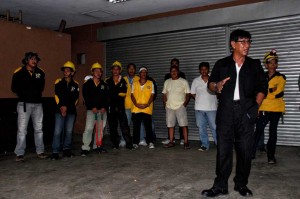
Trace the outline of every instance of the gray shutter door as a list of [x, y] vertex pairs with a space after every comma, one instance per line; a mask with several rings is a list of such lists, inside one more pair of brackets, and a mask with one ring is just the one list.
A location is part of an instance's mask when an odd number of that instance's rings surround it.
[[[232, 30], [239, 28], [247, 30], [252, 34], [252, 39], [253, 41], [249, 56], [253, 58], [261, 59], [259, 60], [263, 61], [264, 54], [274, 48], [276, 49], [279, 57], [279, 62], [278, 71], [286, 75], [286, 82], [284, 99], [286, 103], [286, 111], [284, 115], [284, 121], [280, 120], [278, 127], [278, 139], [277, 144], [282, 145], [300, 146], [300, 112], [299, 108], [300, 104], [300, 98], [298, 84], [298, 79], [300, 71], [300, 16], [291, 16], [293, 17], [276, 18], [276, 19], [260, 21], [235, 25], [230, 27]], [[265, 131], [265, 141], [268, 141], [268, 125]]]
[[[281, 145], [300, 146], [300, 101], [298, 83], [298, 79], [300, 72], [300, 16], [292, 16], [268, 20], [264, 20], [239, 24], [235, 24], [228, 26], [230, 31], [226, 31], [226, 27], [219, 27], [170, 33], [145, 36], [109, 41], [106, 42], [106, 55], [107, 71], [111, 71], [109, 67], [114, 60], [119, 60], [123, 63], [124, 73], [129, 62], [133, 62], [139, 66], [144, 65], [148, 67], [150, 76], [156, 79], [158, 86], [158, 97], [156, 101], [153, 115], [157, 137], [162, 138], [167, 137], [167, 129], [165, 123], [165, 112], [162, 103], [162, 91], [164, 75], [169, 72], [170, 60], [175, 57], [180, 60], [180, 70], [184, 72], [191, 87], [192, 80], [199, 75], [198, 70], [198, 64], [203, 61], [208, 61], [212, 67], [217, 60], [225, 56], [228, 51], [228, 44], [229, 32], [235, 29], [240, 28], [250, 31], [253, 41], [249, 56], [255, 58], [262, 60], [265, 53], [274, 48], [278, 51], [279, 59], [279, 64], [278, 71], [286, 75], [287, 80], [285, 90], [286, 111], [284, 115], [284, 121], [281, 120], [278, 127], [278, 139], [277, 144]], [[194, 102], [192, 99], [188, 106], [189, 132], [189, 139], [194, 140], [199, 140], [198, 129], [195, 124], [194, 109]], [[265, 131], [265, 140], [268, 140], [268, 125]], [[176, 129], [175, 137], [178, 138], [178, 130]]]
[[[110, 66], [115, 60], [119, 60], [123, 66], [123, 75], [126, 75], [126, 65], [129, 63], [135, 63], [138, 67], [143, 65], [149, 68], [149, 75], [157, 81], [158, 89], [158, 95], [154, 107], [153, 117], [155, 124], [155, 131], [158, 138], [167, 138], [167, 129], [165, 119], [165, 112], [162, 101], [162, 91], [165, 74], [169, 72], [170, 64], [170, 60], [177, 57], [180, 61], [180, 70], [184, 72], [191, 87], [192, 80], [199, 75], [198, 67], [199, 63], [205, 61], [209, 62], [212, 68], [215, 62], [220, 58], [226, 56], [226, 32], [224, 27], [218, 27], [216, 28], [211, 28], [203, 29], [152, 35], [108, 41], [106, 43], [106, 66], [107, 76], [110, 76]], [[189, 139], [194, 140], [199, 140], [198, 129], [196, 126], [194, 112], [194, 101], [192, 98], [187, 109], [188, 113], [189, 127]], [[178, 127], [175, 131], [175, 139], [179, 139]]]

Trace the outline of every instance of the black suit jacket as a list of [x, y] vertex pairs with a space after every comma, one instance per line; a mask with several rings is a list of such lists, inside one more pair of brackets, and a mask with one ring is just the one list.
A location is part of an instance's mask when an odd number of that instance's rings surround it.
[[[239, 75], [239, 83], [240, 101], [242, 108], [244, 112], [249, 114], [252, 118], [256, 118], [258, 110], [258, 106], [256, 102], [256, 96], [259, 92], [267, 94], [267, 82], [264, 73], [263, 69], [259, 60], [253, 59], [247, 56], [240, 70]], [[235, 64], [232, 55], [217, 61], [212, 71], [208, 84], [211, 82], [218, 82], [230, 76], [230, 79], [225, 84], [219, 97], [219, 103], [217, 117], [217, 122], [222, 118], [226, 118], [231, 119], [232, 115], [234, 92], [237, 76]]]

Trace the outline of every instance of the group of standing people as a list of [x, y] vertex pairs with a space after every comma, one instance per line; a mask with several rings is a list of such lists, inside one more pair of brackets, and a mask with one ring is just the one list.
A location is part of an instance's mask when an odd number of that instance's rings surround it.
[[[264, 72], [259, 60], [248, 57], [251, 44], [251, 34], [247, 31], [238, 29], [231, 32], [230, 39], [231, 55], [216, 62], [209, 77], [209, 63], [205, 62], [199, 64], [199, 70], [200, 76], [194, 79], [190, 88], [184, 74], [179, 69], [179, 60], [175, 59], [171, 60], [170, 75], [164, 82], [163, 91], [163, 101], [166, 112], [166, 124], [168, 128], [168, 141], [164, 144], [166, 148], [174, 147], [174, 128], [177, 122], [180, 128], [184, 149], [189, 149], [188, 136], [188, 124], [186, 107], [191, 97], [195, 99], [195, 116], [201, 142], [200, 150], [205, 151], [209, 149], [209, 142], [207, 132], [207, 123], [210, 128], [217, 148], [216, 171], [216, 177], [212, 188], [201, 191], [204, 196], [211, 197], [228, 194], [228, 180], [232, 170], [233, 158], [233, 147], [236, 152], [236, 174], [234, 178], [234, 190], [239, 192], [243, 196], [252, 196], [252, 191], [247, 187], [251, 166], [251, 159], [255, 158], [257, 146], [266, 126], [270, 121], [269, 138], [267, 145], [268, 164], [276, 164], [275, 152], [277, 137], [277, 128], [279, 120], [285, 110], [285, 104], [283, 100], [286, 77], [277, 71], [278, 61], [276, 50], [267, 53], [264, 58], [264, 65], [268, 71]], [[100, 153], [107, 152], [103, 145], [103, 131], [108, 121], [112, 146], [117, 149], [121, 146], [134, 150], [140, 145], [148, 145], [150, 149], [154, 148], [155, 136], [152, 117], [153, 109], [153, 104], [157, 94], [157, 86], [155, 80], [149, 77], [147, 67], [143, 66], [138, 69], [139, 76], [135, 75], [137, 67], [132, 63], [128, 64], [126, 77], [121, 77], [122, 65], [119, 61], [115, 61], [111, 67], [112, 76], [102, 81], [103, 68], [99, 63], [94, 63], [91, 67], [91, 78], [87, 79], [83, 85], [82, 92], [86, 109], [86, 124], [82, 139], [81, 155], [86, 157], [91, 149], [90, 144], [94, 140], [92, 148]], [[28, 52], [22, 62], [24, 66], [17, 69], [13, 75], [12, 84], [12, 91], [18, 95], [19, 101], [17, 106], [18, 120], [17, 145], [15, 151], [17, 161], [24, 161], [27, 129], [29, 118], [32, 117], [37, 157], [43, 159], [47, 157], [44, 153], [42, 122], [43, 117], [42, 102], [42, 94], [45, 83], [45, 73], [37, 65], [40, 59], [36, 53]], [[79, 85], [73, 78], [76, 71], [75, 65], [68, 60], [61, 69], [64, 77], [55, 81], [55, 99], [56, 103], [55, 126], [52, 148], [52, 159], [59, 159], [62, 135], [64, 135], [62, 147], [64, 157], [72, 157], [71, 147], [72, 133], [76, 115], [76, 106], [79, 96]], [[133, 125], [133, 137], [131, 136], [129, 126], [132, 118]], [[117, 133], [119, 123], [122, 135]], [[93, 139], [94, 130], [96, 135]]]

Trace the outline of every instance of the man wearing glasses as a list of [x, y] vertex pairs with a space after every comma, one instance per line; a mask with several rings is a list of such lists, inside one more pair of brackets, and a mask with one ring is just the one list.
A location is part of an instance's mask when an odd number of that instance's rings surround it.
[[234, 178], [234, 190], [239, 192], [243, 196], [247, 197], [252, 196], [252, 191], [247, 187], [251, 166], [252, 149], [254, 141], [254, 126], [256, 118], [258, 114], [258, 108], [267, 92], [267, 83], [265, 78], [263, 69], [259, 60], [253, 59], [247, 56], [251, 45], [251, 34], [245, 30], [237, 29], [232, 32], [230, 36], [230, 44], [232, 51], [231, 55], [217, 61], [213, 69], [210, 77], [208, 81], [208, 88], [212, 91], [219, 93], [219, 104], [216, 117], [217, 145], [216, 177], [212, 188], [201, 191], [203, 196], [211, 197], [228, 194], [228, 180], [232, 170], [233, 158], [233, 147], [235, 148], [236, 156], [236, 174]]

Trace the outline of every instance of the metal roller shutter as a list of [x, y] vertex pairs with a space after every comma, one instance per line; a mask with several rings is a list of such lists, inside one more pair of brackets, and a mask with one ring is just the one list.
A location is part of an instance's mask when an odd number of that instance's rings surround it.
[[[300, 104], [300, 98], [298, 84], [298, 79], [300, 71], [300, 16], [292, 16], [290, 17], [278, 18], [270, 20], [266, 20], [248, 23], [246, 23], [230, 26], [231, 29], [241, 28], [251, 32], [253, 41], [249, 56], [263, 61], [264, 54], [274, 48], [277, 50], [279, 57], [279, 64], [278, 71], [286, 75], [287, 80], [285, 88], [285, 94], [284, 98], [286, 102], [286, 112], [284, 116], [284, 124], [280, 120], [278, 127], [278, 139], [277, 144], [282, 145], [300, 146], [300, 112], [299, 108]], [[268, 140], [268, 125], [265, 131], [265, 140]]]
[[[149, 75], [157, 81], [158, 89], [158, 96], [155, 102], [153, 117], [155, 122], [155, 130], [158, 138], [165, 138], [167, 135], [167, 130], [165, 122], [165, 112], [162, 101], [162, 91], [164, 80], [164, 75], [169, 72], [170, 60], [175, 57], [180, 60], [180, 70], [184, 72], [191, 87], [192, 80], [199, 75], [198, 68], [199, 63], [203, 61], [209, 62], [212, 67], [217, 59], [225, 56], [226, 52], [226, 32], [224, 27], [218, 27], [216, 28], [211, 28], [168, 33], [144, 36], [117, 40], [107, 41], [106, 44], [106, 64], [108, 73], [107, 76], [110, 76], [110, 66], [114, 60], [119, 60], [123, 65], [123, 75], [126, 75], [126, 65], [131, 62], [135, 63], [138, 67], [142, 65], [147, 66], [149, 70]], [[189, 139], [194, 140], [199, 140], [198, 132], [198, 128], [196, 127], [194, 113], [194, 101], [192, 98], [188, 106], [189, 134]], [[175, 136], [178, 140], [178, 131], [176, 128]]]
[[[107, 71], [110, 71], [109, 67], [114, 60], [120, 60], [124, 66], [130, 62], [134, 62], [139, 66], [144, 65], [148, 67], [150, 75], [157, 80], [158, 88], [158, 97], [155, 104], [154, 117], [156, 128], [156, 133], [159, 138], [163, 138], [167, 136], [167, 131], [165, 123], [165, 112], [162, 105], [162, 91], [164, 75], [169, 71], [170, 60], [175, 57], [180, 60], [180, 69], [185, 73], [190, 85], [195, 77], [199, 75], [197, 67], [200, 62], [204, 61], [208, 61], [212, 67], [217, 60], [225, 56], [228, 51], [227, 44], [229, 34], [233, 29], [241, 28], [251, 32], [253, 41], [249, 56], [255, 58], [262, 60], [265, 53], [273, 48], [277, 49], [279, 56], [279, 71], [286, 75], [287, 81], [285, 90], [286, 112], [284, 116], [284, 123], [280, 122], [278, 128], [278, 139], [277, 144], [281, 145], [300, 146], [300, 135], [299, 131], [300, 127], [300, 109], [299, 111], [300, 101], [298, 83], [298, 79], [300, 72], [300, 16], [290, 16], [274, 19], [257, 21], [231, 25], [226, 27], [219, 27], [170, 33], [144, 36], [110, 41], [106, 41], [106, 55]], [[189, 132], [189, 139], [194, 140], [199, 140], [198, 130], [195, 124], [194, 109], [194, 102], [192, 99], [188, 106]], [[268, 133], [266, 133], [265, 141], [268, 139]], [[178, 139], [178, 130], [175, 135]], [[268, 125], [265, 131], [268, 132]]]

